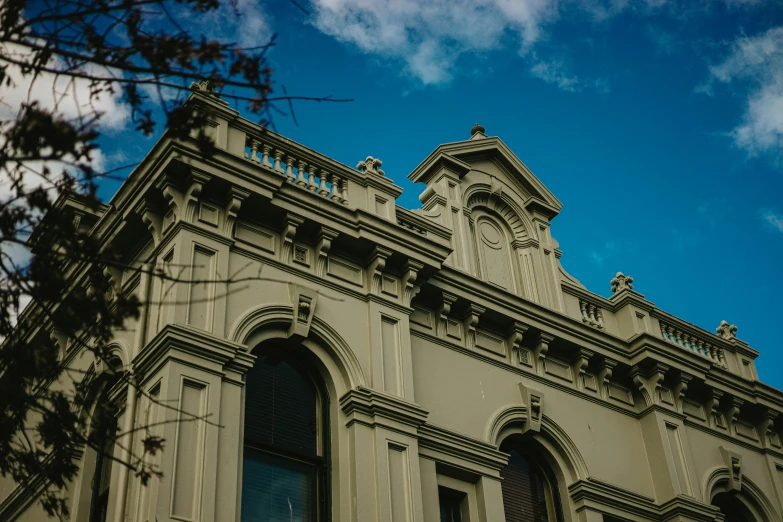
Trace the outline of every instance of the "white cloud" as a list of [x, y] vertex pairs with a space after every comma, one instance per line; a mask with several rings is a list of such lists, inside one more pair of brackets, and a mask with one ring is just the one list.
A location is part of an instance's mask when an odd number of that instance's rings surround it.
[[746, 108], [742, 120], [730, 133], [736, 145], [753, 155], [763, 152], [778, 154], [783, 153], [783, 25], [752, 37], [741, 36], [732, 44], [729, 52], [722, 63], [710, 67], [711, 77], [705, 86], [699, 87], [702, 92], [711, 93], [714, 82], [736, 85], [747, 90]]
[[[100, 122], [103, 129], [118, 130], [125, 126], [130, 116], [129, 108], [120, 101], [121, 93], [119, 86], [115, 86], [115, 93], [102, 93], [96, 97], [90, 97], [90, 80], [66, 77], [44, 72], [34, 79], [31, 75], [23, 76], [19, 67], [15, 65], [9, 65], [5, 72], [14, 83], [10, 86], [4, 83], [0, 89], [0, 120], [7, 121], [16, 117], [22, 104], [36, 99], [42, 108], [56, 110], [67, 118], [74, 118], [82, 114], [90, 114], [93, 110], [102, 114]], [[31, 57], [30, 49], [14, 44], [4, 44], [0, 50], [0, 55], [5, 55], [17, 61], [28, 61]], [[61, 62], [52, 57], [48, 67], [55, 69], [63, 68]], [[106, 72], [101, 71], [100, 75], [105, 76]]]
[[219, 39], [223, 41], [235, 43], [246, 48], [258, 47], [267, 44], [273, 34], [270, 23], [271, 18], [263, 8], [262, 2], [255, 0], [229, 0], [220, 2], [217, 9], [205, 13], [195, 12], [185, 5], [180, 6], [175, 12], [177, 21], [187, 30], [197, 34], [202, 34], [209, 39]]
[[766, 223], [768, 225], [780, 232], [783, 233], [783, 214], [779, 214], [769, 210], [766, 211], [762, 212], [762, 217]]
[[[521, 55], [530, 57], [535, 44], [546, 39], [546, 29], [560, 17], [563, 3], [556, 0], [312, 0], [314, 7], [313, 24], [321, 31], [343, 42], [354, 45], [362, 51], [402, 61], [406, 67], [406, 71], [425, 84], [438, 84], [451, 80], [459, 57], [467, 53], [480, 53], [500, 48], [504, 35], [515, 35]], [[581, 84], [577, 78], [565, 70], [562, 63], [536, 60], [532, 64], [531, 74], [565, 90], [576, 91]], [[583, 0], [568, 4], [598, 22], [624, 10], [627, 0]], [[648, 0], [643, 4], [647, 10], [663, 0]]]

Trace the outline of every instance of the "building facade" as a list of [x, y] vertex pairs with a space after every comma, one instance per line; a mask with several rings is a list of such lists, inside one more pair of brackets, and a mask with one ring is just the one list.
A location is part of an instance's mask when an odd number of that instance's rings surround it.
[[[164, 134], [106, 207], [92, 212], [72, 202], [73, 212], [96, 234], [127, 252], [128, 269], [112, 274], [116, 292], [136, 293], [145, 305], [141, 318], [117, 335], [111, 352], [119, 371], [131, 371], [141, 391], [104, 383], [95, 400], [121, 399], [125, 406], [116, 423], [123, 434], [140, 425], [167, 440], [164, 452], [148, 459], [162, 474], [143, 486], [134, 474], [86, 448], [78, 457], [82, 472], [68, 492], [73, 521], [166, 521], [541, 522], [704, 521], [779, 522], [783, 520], [783, 393], [758, 381], [754, 360], [759, 353], [736, 337], [737, 328], [722, 321], [714, 334], [664, 312], [635, 290], [632, 277], [617, 273], [609, 300], [591, 292], [563, 270], [551, 225], [562, 204], [501, 141], [476, 124], [467, 140], [438, 146], [408, 177], [422, 187], [421, 209], [409, 210], [394, 204], [402, 190], [383, 174], [380, 161], [369, 156], [354, 169], [248, 121], [209, 91], [195, 91], [187, 103], [210, 115], [209, 132], [218, 150], [207, 158], [193, 141]], [[0, 485], [0, 520], [38, 521], [46, 518], [28, 489], [4, 481]], [[98, 376], [103, 369], [54, 332], [65, 362]], [[141, 452], [138, 432], [107, 446], [119, 460]]]

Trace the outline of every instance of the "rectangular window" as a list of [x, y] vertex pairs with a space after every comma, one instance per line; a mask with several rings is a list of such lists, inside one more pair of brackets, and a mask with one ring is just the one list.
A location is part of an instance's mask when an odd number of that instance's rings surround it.
[[463, 510], [466, 502], [466, 493], [441, 486], [438, 489], [439, 493], [440, 522], [467, 522], [467, 518], [463, 516]]

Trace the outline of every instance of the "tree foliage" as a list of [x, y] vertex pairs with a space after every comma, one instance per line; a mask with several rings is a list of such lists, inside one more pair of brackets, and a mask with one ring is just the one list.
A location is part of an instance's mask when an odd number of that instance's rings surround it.
[[[107, 99], [128, 108], [133, 127], [143, 135], [151, 135], [161, 123], [181, 137], [203, 127], [197, 116], [182, 107], [192, 83], [223, 91], [223, 97], [241, 104], [265, 122], [275, 100], [291, 100], [289, 96], [272, 97], [271, 72], [265, 56], [273, 41], [254, 48], [243, 48], [232, 42], [208, 38], [178, 23], [177, 14], [186, 10], [197, 17], [225, 7], [220, 0], [5, 0], [0, 3], [0, 336], [4, 339], [0, 355], [0, 474], [26, 485], [35, 476], [48, 485], [40, 499], [48, 514], [68, 517], [68, 507], [61, 492], [79, 472], [72, 453], [85, 445], [101, 450], [93, 435], [95, 424], [113, 416], [113, 405], [103, 404], [90, 417], [82, 414], [93, 399], [89, 379], [64, 367], [59, 343], [51, 341], [50, 332], [60, 332], [70, 345], [93, 353], [97, 364], [106, 363], [106, 349], [114, 331], [139, 314], [142, 304], [135, 296], [113, 291], [112, 269], [123, 268], [122, 257], [89, 233], [89, 227], [64, 210], [63, 199], [74, 198], [88, 210], [102, 206], [96, 194], [102, 179], [116, 175], [96, 167], [99, 139], [111, 114], [106, 115]], [[155, 472], [139, 455], [124, 463], [145, 481]], [[145, 454], [160, 451], [163, 441], [149, 434], [141, 440]], [[133, 386], [133, 376], [125, 373], [116, 377]], [[66, 379], [67, 385], [49, 386]], [[200, 135], [208, 151], [209, 140]]]

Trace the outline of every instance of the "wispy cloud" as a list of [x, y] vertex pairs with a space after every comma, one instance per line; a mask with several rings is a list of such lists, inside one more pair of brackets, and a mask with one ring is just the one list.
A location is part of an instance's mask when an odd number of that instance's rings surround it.
[[729, 133], [738, 147], [745, 150], [751, 155], [762, 153], [783, 154], [783, 25], [768, 30], [761, 34], [750, 37], [742, 35], [731, 44], [730, 51], [722, 62], [710, 67], [710, 77], [705, 85], [697, 90], [711, 94], [714, 83], [731, 84], [746, 94], [746, 107], [741, 122]]
[[671, 55], [675, 53], [681, 45], [676, 35], [667, 31], [660, 27], [653, 25], [647, 25], [645, 31], [645, 32], [655, 47], [658, 54], [665, 55]]
[[783, 233], [783, 213], [777, 213], [771, 210], [766, 210], [761, 213], [762, 217], [766, 224], [781, 233]]
[[[565, 90], [574, 92], [592, 84], [601, 91], [605, 82], [584, 82], [569, 72], [562, 62], [538, 59], [531, 51], [537, 43], [548, 38], [547, 29], [560, 18], [567, 5], [589, 21], [600, 22], [623, 11], [628, 3], [624, 0], [586, 0], [570, 3], [549, 0], [313, 0], [314, 10], [313, 24], [321, 31], [341, 41], [354, 45], [364, 52], [399, 60], [405, 64], [405, 71], [426, 85], [444, 83], [453, 79], [459, 57], [469, 53], [481, 53], [500, 48], [508, 33], [516, 37], [519, 53], [530, 61], [533, 76]], [[654, 9], [664, 0], [646, 0], [644, 9]]]

